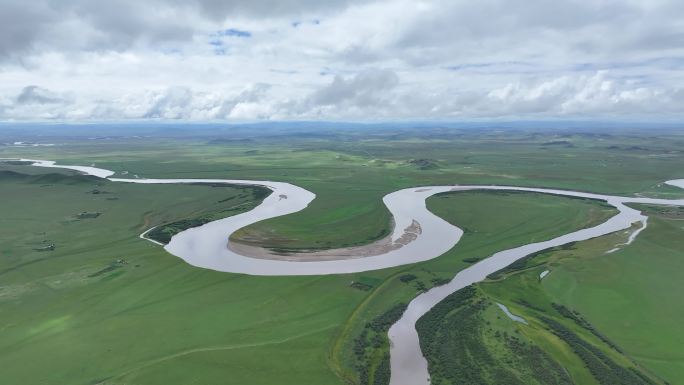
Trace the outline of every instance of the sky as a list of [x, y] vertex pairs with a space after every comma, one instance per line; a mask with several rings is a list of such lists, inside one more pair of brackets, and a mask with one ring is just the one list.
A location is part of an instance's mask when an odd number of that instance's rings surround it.
[[558, 119], [681, 120], [684, 116], [684, 1], [678, 0], [291, 0], [264, 0], [0, 0], [0, 121], [80, 121], [171, 120], [194, 121], [325, 120], [375, 121], [379, 120]]

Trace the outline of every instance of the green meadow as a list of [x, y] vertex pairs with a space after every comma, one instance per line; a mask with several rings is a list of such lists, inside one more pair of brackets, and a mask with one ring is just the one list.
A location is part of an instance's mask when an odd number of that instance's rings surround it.
[[[640, 206], [650, 217], [649, 226], [632, 245], [622, 247], [616, 252], [607, 252], [626, 241], [629, 230], [579, 243], [548, 250], [520, 261], [475, 286], [475, 295], [464, 304], [454, 305], [441, 310], [448, 315], [425, 317], [434, 324], [424, 330], [427, 337], [436, 332], [443, 340], [450, 338], [445, 328], [451, 319], [471, 325], [471, 346], [449, 353], [447, 343], [436, 360], [439, 349], [434, 348], [434, 367], [445, 374], [434, 383], [457, 384], [448, 375], [451, 363], [459, 362], [458, 369], [467, 369], [485, 379], [477, 383], [497, 383], [487, 375], [501, 374], [501, 363], [505, 362], [504, 368], [518, 374], [523, 373], [518, 379], [526, 383], [566, 383], [559, 380], [550, 381], [545, 375], [550, 372], [533, 373], [536, 366], [528, 363], [551, 359], [560, 364], [573, 383], [592, 384], [618, 383], [622, 384], [679, 383], [683, 380], [681, 345], [684, 334], [678, 326], [683, 316], [678, 295], [684, 288], [677, 277], [682, 265], [682, 209]], [[598, 354], [578, 354], [578, 348], [551, 327], [558, 323], [597, 350]], [[524, 325], [509, 319], [493, 303], [503, 303], [515, 314], [524, 318], [528, 324]], [[473, 346], [486, 346], [488, 350], [479, 354], [479, 364], [463, 357]], [[606, 360], [626, 370], [627, 377], [615, 377], [607, 368]], [[515, 337], [517, 346], [499, 346], [503, 332]], [[592, 367], [589, 363], [597, 357], [604, 357], [604, 364]], [[547, 354], [541, 358], [529, 348], [539, 347]], [[482, 308], [472, 312], [473, 305], [479, 300], [483, 303]], [[453, 346], [464, 343], [453, 336]], [[550, 271], [545, 278], [539, 279], [542, 271]], [[519, 360], [521, 352], [530, 359]]]
[[[460, 243], [446, 254], [429, 262], [366, 273], [309, 277], [259, 277], [221, 273], [194, 268], [138, 235], [153, 226], [191, 223], [237, 214], [259, 203], [260, 195], [243, 188], [194, 185], [133, 185], [113, 183], [57, 170], [0, 164], [0, 348], [0, 383], [43, 384], [303, 384], [384, 383], [387, 376], [385, 327], [394, 307], [407, 302], [421, 291], [444, 282], [465, 267], [500, 250], [550, 238], [603, 221], [615, 211], [599, 202], [523, 193], [465, 192], [439, 195], [428, 199], [428, 209], [466, 231]], [[222, 178], [287, 181], [313, 191], [318, 197], [305, 211], [255, 224], [235, 236], [257, 238], [262, 246], [310, 249], [364, 244], [382, 237], [391, 229], [390, 215], [381, 203], [382, 196], [403, 187], [439, 184], [501, 184], [563, 188], [627, 195], [681, 196], [679, 189], [661, 184], [667, 179], [682, 178], [684, 136], [674, 133], [609, 132], [599, 135], [566, 131], [421, 129], [331, 130], [324, 135], [268, 132], [249, 139], [229, 132], [150, 139], [118, 136], [97, 139], [42, 137], [59, 145], [39, 148], [0, 147], [0, 156], [57, 160], [64, 164], [95, 165], [116, 171], [116, 177], [185, 178]], [[482, 337], [494, 357], [512, 359], [510, 338], [501, 344], [494, 333], [514, 335], [526, 343], [524, 348], [564, 367], [574, 383], [596, 383], [595, 376], [540, 320], [538, 308], [609, 355], [621, 367], [638, 369], [654, 381], [682, 381], [681, 337], [675, 327], [682, 319], [677, 275], [682, 258], [681, 226], [673, 213], [654, 213], [648, 229], [631, 245], [614, 254], [602, 254], [626, 235], [610, 235], [537, 257], [553, 271], [541, 283], [536, 278], [543, 265], [505, 272], [504, 276], [478, 285], [476, 296], [488, 304], [468, 320], [475, 328], [485, 324]], [[551, 307], [552, 302], [574, 310], [621, 352]], [[510, 323], [494, 302], [504, 303], [515, 313], [533, 321], [528, 326]], [[532, 384], [535, 374], [519, 362], [511, 367]], [[453, 383], [444, 370], [443, 384]], [[454, 315], [441, 320], [454, 323]]]
[[684, 232], [683, 216], [662, 216], [658, 214], [659, 208], [642, 208], [650, 215], [649, 226], [631, 245], [611, 254], [602, 254], [605, 240], [595, 240], [574, 251], [574, 258], [568, 258], [543, 283], [543, 289], [553, 298], [579, 311], [609, 338], [621, 347], [626, 355], [672, 384], [684, 383], [684, 353], [681, 348], [684, 343], [684, 330], [680, 327], [684, 314], [684, 309], [681, 305], [681, 294], [684, 290], [684, 284], [680, 277], [680, 273], [684, 267]]
[[[349, 287], [347, 277], [316, 277], [270, 278], [225, 274], [194, 268], [137, 236], [148, 226], [197, 215], [220, 200], [241, 194], [240, 190], [225, 187], [132, 185], [102, 182], [88, 178], [47, 174], [39, 177], [4, 178], [2, 207], [2, 284], [0, 289], [2, 382], [30, 384], [55, 383], [133, 383], [166, 384], [171, 377], [180, 383], [272, 383], [275, 377], [292, 384], [313, 379], [319, 383], [338, 383], [337, 379], [326, 365], [324, 351], [336, 326], [364, 294]], [[97, 218], [76, 219], [81, 212], [101, 212]], [[108, 193], [94, 195], [89, 192], [96, 188]], [[55, 245], [54, 250], [39, 250], [47, 244]]]
[[389, 216], [381, 200], [383, 196], [400, 188], [439, 184], [503, 184], [560, 188], [626, 195], [638, 193], [662, 196], [676, 196], [678, 188], [662, 185], [663, 181], [682, 177], [684, 136], [673, 130], [653, 135], [648, 131], [609, 131], [598, 133], [573, 130], [523, 130], [419, 128], [411, 129], [378, 129], [362, 128], [285, 133], [277, 130], [248, 131], [251, 136], [238, 131], [199, 131], [194, 135], [178, 137], [160, 135], [153, 141], [143, 136], [107, 136], [97, 139], [40, 137], [42, 141], [53, 141], [61, 145], [52, 147], [26, 148], [0, 147], [0, 157], [18, 156], [97, 166], [142, 177], [175, 178], [223, 178], [284, 181], [296, 184], [316, 193], [317, 197], [308, 209], [285, 217], [276, 218], [250, 226], [237, 236], [257, 235], [264, 246], [312, 249], [367, 243], [389, 232]]

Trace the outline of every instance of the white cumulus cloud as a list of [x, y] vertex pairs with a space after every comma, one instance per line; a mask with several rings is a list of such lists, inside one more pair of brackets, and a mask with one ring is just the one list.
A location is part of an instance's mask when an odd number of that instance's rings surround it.
[[168, 0], [95, 2], [83, 0], [0, 0], [0, 120], [120, 120], [124, 119], [195, 120], [315, 119], [570, 118], [681, 119], [684, 82], [684, 4], [675, 0], [556, 0], [490, 0], [477, 2], [462, 0], [308, 0], [304, 1], [238, 0]]

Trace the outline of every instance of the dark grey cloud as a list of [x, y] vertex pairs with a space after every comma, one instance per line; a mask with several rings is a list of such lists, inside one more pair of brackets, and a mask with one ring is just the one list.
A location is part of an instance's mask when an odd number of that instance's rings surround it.
[[290, 17], [299, 15], [323, 12], [327, 13], [336, 10], [342, 9], [353, 4], [364, 3], [368, 3], [372, 1], [354, 0], [197, 0], [193, 1], [173, 0], [167, 2], [185, 6], [189, 5], [199, 8], [204, 15], [215, 20], [222, 20], [229, 16], [281, 17], [286, 16]]
[[85, 49], [110, 49], [119, 50], [127, 48], [139, 41], [144, 41], [154, 43], [165, 42], [186, 41], [190, 40], [195, 32], [192, 22], [192, 18], [184, 18], [182, 9], [170, 9], [158, 4], [154, 1], [133, 1], [127, 0], [105, 1], [78, 1], [60, 0], [59, 13], [65, 14], [73, 20], [84, 24], [93, 29], [94, 36], [85, 42]]
[[144, 1], [130, 0], [93, 1], [87, 0], [34, 0], [28, 1], [0, 0], [0, 59], [36, 51], [73, 49], [84, 50], [123, 50], [140, 42], [156, 44], [191, 40], [195, 33], [206, 33], [206, 25], [214, 25], [217, 29], [222, 27], [222, 23], [232, 17], [294, 17], [305, 14], [330, 12], [360, 1], [348, 0], [330, 0], [326, 1], [308, 0], [242, 0], [238, 1], [208, 0], [148, 0]]
[[68, 100], [62, 96], [47, 89], [33, 85], [24, 87], [16, 98], [16, 105], [41, 104], [59, 104], [66, 103]]
[[0, 59], [5, 58], [13, 53], [20, 52], [25, 52], [34, 41], [40, 38], [45, 31], [46, 27], [55, 21], [56, 14], [51, 11], [45, 2], [21, 2], [5, 0], [0, 0]]

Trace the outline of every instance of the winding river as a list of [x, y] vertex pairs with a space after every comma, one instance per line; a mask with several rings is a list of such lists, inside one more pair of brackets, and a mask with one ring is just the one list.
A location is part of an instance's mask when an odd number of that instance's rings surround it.
[[[473, 283], [484, 280], [486, 276], [529, 254], [552, 247], [589, 239], [629, 228], [636, 222], [640, 222], [640, 230], [634, 232], [629, 242], [647, 226], [647, 217], [625, 205], [629, 203], [684, 206], [684, 199], [674, 200], [634, 197], [623, 197], [564, 190], [490, 185], [486, 186], [474, 185], [431, 186], [398, 190], [385, 196], [383, 201], [394, 218], [394, 231], [384, 242], [393, 246], [378, 254], [351, 256], [341, 250], [338, 257], [331, 251], [332, 256], [320, 261], [306, 261], [263, 259], [241, 254], [228, 246], [228, 238], [235, 231], [256, 222], [300, 211], [316, 197], [312, 192], [291, 184], [281, 182], [215, 179], [134, 179], [112, 178], [113, 171], [85, 166], [58, 165], [52, 161], [24, 159], [11, 159], [29, 162], [34, 166], [69, 169], [115, 182], [151, 184], [214, 183], [260, 186], [266, 187], [273, 191], [260, 205], [248, 212], [215, 221], [177, 233], [166, 246], [165, 250], [194, 266], [225, 272], [259, 275], [316, 275], [350, 273], [386, 268], [424, 261], [438, 257], [456, 245], [463, 233], [461, 229], [450, 224], [427, 210], [425, 200], [435, 194], [452, 191], [481, 190], [521, 191], [591, 199], [604, 201], [617, 209], [618, 213], [602, 224], [570, 233], [550, 240], [529, 244], [499, 252], [459, 272], [448, 284], [431, 289], [412, 300], [400, 320], [390, 327], [388, 335], [391, 342], [391, 385], [428, 385], [430, 381], [426, 361], [422, 354], [415, 326], [417, 320], [448, 295]], [[684, 179], [665, 182], [673, 186], [684, 188]], [[414, 229], [408, 242], [404, 240], [409, 229]]]

